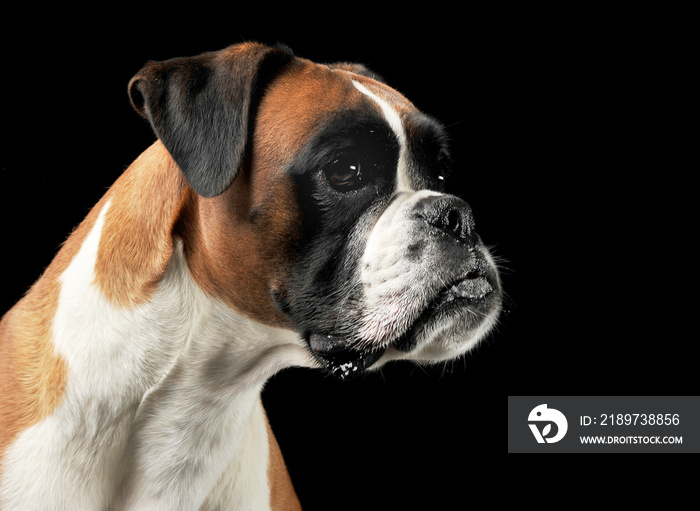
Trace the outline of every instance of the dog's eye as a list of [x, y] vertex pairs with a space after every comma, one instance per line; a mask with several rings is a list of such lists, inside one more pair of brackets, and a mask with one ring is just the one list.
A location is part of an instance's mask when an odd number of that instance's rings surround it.
[[363, 186], [362, 164], [358, 157], [354, 155], [342, 155], [323, 167], [323, 171], [330, 185], [338, 191], [349, 191], [354, 190]]

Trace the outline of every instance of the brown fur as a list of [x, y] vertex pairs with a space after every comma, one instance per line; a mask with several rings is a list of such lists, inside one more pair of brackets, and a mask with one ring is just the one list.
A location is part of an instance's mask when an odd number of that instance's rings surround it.
[[273, 511], [300, 511], [302, 508], [293, 486], [291, 479], [288, 472], [279, 446], [270, 426], [267, 416], [265, 417], [269, 446], [268, 482], [270, 489], [270, 506]]
[[[20, 302], [4, 316], [0, 325], [0, 399], [0, 460], [9, 445], [19, 433], [37, 423], [52, 412], [60, 402], [66, 387], [68, 369], [65, 362], [54, 351], [52, 336], [52, 321], [57, 309], [60, 290], [60, 277], [77, 253], [107, 201], [112, 200], [106, 217], [95, 270], [96, 283], [110, 300], [119, 305], [130, 306], [145, 301], [162, 275], [172, 250], [171, 232], [184, 186], [182, 176], [161, 144], [157, 142], [143, 153], [117, 181], [68, 239], [43, 275]], [[132, 207], [137, 203], [144, 207]]]
[[96, 281], [107, 298], [116, 304], [128, 307], [147, 301], [164, 273], [173, 248], [172, 233], [185, 187], [184, 179], [170, 156], [160, 142], [156, 142], [138, 158], [113, 186], [110, 195], [112, 201], [106, 216], [95, 267]]
[[325, 66], [298, 59], [270, 85], [258, 108], [254, 136], [248, 160], [229, 189], [217, 197], [206, 198], [190, 193], [178, 231], [185, 241], [187, 261], [193, 276], [198, 285], [239, 312], [261, 323], [291, 329], [290, 321], [274, 306], [269, 291], [275, 289], [289, 262], [288, 257], [299, 234], [300, 214], [291, 178], [282, 173], [292, 157], [303, 147], [330, 112], [360, 100], [362, 95], [354, 88], [349, 80]]
[[[158, 140], [131, 165], [67, 240], [47, 270], [26, 295], [0, 322], [0, 472], [4, 453], [19, 433], [51, 414], [60, 403], [67, 384], [68, 367], [53, 348], [52, 321], [57, 309], [60, 290], [59, 278], [76, 255], [104, 206], [110, 200], [95, 267], [95, 282], [112, 303], [128, 308], [147, 301], [163, 274], [173, 249], [173, 234], [182, 237], [189, 269], [200, 287], [244, 315], [264, 324], [290, 328], [290, 321], [273, 304], [270, 293], [283, 276], [300, 230], [300, 217], [293, 184], [282, 172], [330, 113], [367, 99], [351, 85], [349, 72], [297, 59], [272, 83], [259, 105], [249, 157], [232, 186], [219, 196], [205, 199], [192, 191], [165, 147]], [[271, 459], [269, 472], [273, 509], [301, 509], [268, 423]], [[403, 97], [391, 91], [385, 99], [402, 104], [401, 112], [413, 108]], [[392, 91], [370, 78], [352, 76], [356, 80]]]
[[[3, 396], [0, 402], [0, 474], [2, 470], [2, 458], [7, 448], [20, 432], [37, 423], [50, 414], [60, 402], [65, 390], [67, 375], [67, 368], [65, 362], [53, 352], [51, 340], [51, 321], [57, 305], [58, 286], [54, 279], [48, 278], [39, 285], [34, 286], [22, 304], [6, 315], [0, 323], [0, 388]], [[25, 319], [32, 318], [31, 322]]]
[[94, 210], [80, 225], [65, 243], [43, 275], [33, 286], [22, 300], [1, 319], [0, 326], [0, 421], [0, 472], [5, 451], [19, 433], [37, 423], [52, 412], [60, 402], [66, 387], [68, 369], [64, 360], [54, 353], [52, 337], [52, 323], [58, 304], [60, 289], [59, 278], [76, 254], [95, 221], [97, 214]]

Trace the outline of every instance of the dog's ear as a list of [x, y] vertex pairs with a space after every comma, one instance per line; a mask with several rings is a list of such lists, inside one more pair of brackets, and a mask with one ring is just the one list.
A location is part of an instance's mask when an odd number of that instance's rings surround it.
[[283, 47], [270, 47], [255, 43], [248, 43], [193, 57], [179, 58], [161, 62], [150, 62], [129, 82], [129, 95], [134, 108], [151, 123], [153, 129], [180, 168], [195, 191], [204, 197], [212, 197], [220, 194], [230, 186], [238, 171], [245, 153], [252, 118], [263, 91], [272, 78], [293, 58], [291, 51]]
[[332, 69], [337, 69], [352, 72], [352, 73], [371, 78], [382, 83], [385, 83], [384, 79], [379, 75], [372, 71], [362, 64], [357, 63], [343, 62], [340, 62], [327, 65]]

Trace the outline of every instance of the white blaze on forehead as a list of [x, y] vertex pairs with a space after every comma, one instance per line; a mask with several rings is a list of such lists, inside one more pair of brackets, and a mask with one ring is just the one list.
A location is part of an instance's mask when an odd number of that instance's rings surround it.
[[367, 96], [379, 105], [386, 120], [396, 135], [400, 145], [399, 158], [397, 172], [397, 192], [414, 190], [412, 189], [408, 175], [408, 151], [406, 134], [399, 114], [393, 109], [389, 103], [372, 92], [359, 82], [352, 80], [353, 85], [362, 93]]

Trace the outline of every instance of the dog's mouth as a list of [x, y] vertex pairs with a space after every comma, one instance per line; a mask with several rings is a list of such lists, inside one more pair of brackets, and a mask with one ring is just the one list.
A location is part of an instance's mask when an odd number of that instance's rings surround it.
[[317, 360], [321, 363], [332, 373], [342, 379], [345, 379], [368, 368], [373, 364], [383, 355], [387, 347], [383, 347], [361, 350], [356, 349], [352, 343], [341, 337], [331, 335], [317, 334], [311, 334], [309, 340], [309, 345]]
[[360, 349], [352, 342], [343, 337], [330, 334], [322, 334], [312, 333], [308, 339], [308, 343], [316, 359], [330, 372], [342, 379], [347, 379], [368, 369], [380, 359], [390, 345], [402, 352], [410, 352], [417, 346], [420, 332], [435, 323], [446, 320], [451, 315], [463, 315], [462, 325], [468, 330], [477, 328], [491, 309], [496, 298], [498, 286], [494, 276], [483, 264], [474, 266], [464, 275], [440, 289], [407, 330], [397, 338], [385, 345]]
[[392, 343], [397, 350], [404, 352], [410, 352], [415, 348], [418, 342], [420, 332], [428, 329], [430, 325], [446, 320], [451, 316], [462, 316], [462, 325], [467, 330], [472, 330], [478, 328], [491, 310], [496, 300], [497, 288], [494, 277], [484, 270], [477, 269], [469, 271], [466, 276], [450, 283], [442, 289], [417, 318], [408, 330]]
[[435, 310], [453, 302], [459, 303], [459, 300], [466, 300], [468, 303], [473, 304], [481, 301], [493, 291], [493, 287], [485, 276], [477, 273], [470, 273], [464, 278], [459, 280], [452, 284], [445, 287], [430, 304], [427, 309], [430, 310]]

